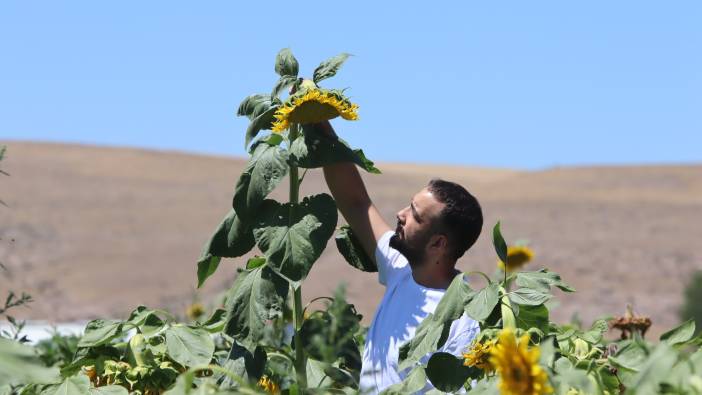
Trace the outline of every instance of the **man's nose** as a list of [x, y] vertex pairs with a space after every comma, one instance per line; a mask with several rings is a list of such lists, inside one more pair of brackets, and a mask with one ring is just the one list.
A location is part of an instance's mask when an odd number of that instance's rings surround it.
[[397, 219], [402, 223], [404, 223], [406, 214], [407, 208], [403, 208], [403, 209], [399, 211], [396, 215]]

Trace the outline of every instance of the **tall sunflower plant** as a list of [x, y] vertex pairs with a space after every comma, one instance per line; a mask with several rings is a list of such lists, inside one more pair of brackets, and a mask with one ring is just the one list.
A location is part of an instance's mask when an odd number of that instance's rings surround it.
[[[324, 193], [300, 197], [300, 186], [308, 170], [343, 161], [355, 163], [369, 173], [381, 173], [360, 149], [352, 149], [345, 141], [328, 136], [312, 126], [316, 123], [339, 117], [346, 120], [356, 120], [358, 108], [341, 90], [322, 88], [319, 83], [336, 74], [350, 55], [342, 53], [323, 62], [314, 70], [311, 79], [300, 78], [298, 61], [289, 49], [283, 49], [276, 55], [275, 70], [279, 77], [271, 92], [247, 96], [240, 105], [236, 114], [250, 119], [244, 141], [250, 157], [235, 186], [231, 207], [205, 246], [197, 265], [198, 288], [215, 272], [223, 258], [242, 257], [256, 247], [258, 253], [242, 267], [227, 294], [224, 333], [233, 340], [229, 364], [241, 368], [237, 371], [254, 382], [262, 377], [260, 366], [294, 373], [275, 384], [279, 390], [297, 392], [309, 387], [357, 389], [360, 360], [358, 340], [353, 337], [359, 330], [360, 315], [340, 298], [332, 298], [327, 310], [310, 313], [302, 301], [302, 284], [337, 228], [337, 209], [333, 197]], [[348, 229], [342, 229], [336, 240], [340, 250], [347, 255], [356, 241]], [[288, 202], [279, 202], [269, 196], [287, 178], [288, 183]], [[280, 326], [284, 327], [275, 341], [266, 338], [271, 327]]]

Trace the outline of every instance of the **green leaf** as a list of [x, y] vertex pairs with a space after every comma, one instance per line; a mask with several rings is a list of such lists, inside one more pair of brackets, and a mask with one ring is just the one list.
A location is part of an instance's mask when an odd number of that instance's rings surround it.
[[238, 217], [234, 209], [231, 209], [212, 235], [211, 239], [205, 244], [202, 254], [198, 262], [198, 287], [201, 287], [205, 280], [215, 272], [219, 264], [222, 257], [236, 257], [244, 255], [252, 249], [255, 244], [255, 240], [251, 229], [242, 222]]
[[283, 76], [290, 76], [297, 77], [299, 70], [299, 65], [297, 59], [293, 55], [289, 48], [285, 48], [280, 50], [276, 57], [275, 64], [275, 71], [278, 75]]
[[201, 324], [201, 327], [211, 333], [217, 333], [221, 332], [225, 325], [226, 321], [226, 310], [222, 309], [216, 309], [212, 314], [206, 321]]
[[563, 282], [558, 274], [547, 270], [548, 269], [543, 269], [537, 272], [520, 272], [516, 273], [516, 284], [521, 287], [534, 289], [545, 292], [549, 291], [551, 286], [554, 286], [566, 292], [574, 292], [575, 290], [567, 284]]
[[392, 395], [401, 395], [415, 393], [422, 390], [427, 384], [427, 378], [425, 370], [421, 365], [414, 368], [402, 382], [393, 385], [381, 392], [381, 394]]
[[246, 269], [251, 270], [249, 269], [254, 269], [261, 266], [266, 263], [266, 261], [265, 257], [263, 257], [256, 255], [248, 260], [246, 264]]
[[178, 324], [167, 329], [165, 333], [168, 356], [180, 364], [187, 367], [209, 364], [214, 352], [214, 342], [209, 332], [201, 328], [184, 326], [185, 325]]
[[288, 152], [277, 145], [270, 144], [266, 141], [261, 141], [254, 146], [252, 155], [246, 167], [240, 176], [236, 186], [233, 201], [233, 207], [241, 221], [248, 224], [257, 215], [259, 207], [265, 198], [284, 178], [288, 172]]
[[98, 319], [89, 322], [86, 327], [85, 331], [78, 344], [78, 347], [93, 347], [108, 343], [112, 340], [122, 335], [123, 322]]
[[[267, 355], [263, 347], [257, 346], [252, 353], [247, 349], [234, 341], [227, 358], [222, 366], [229, 371], [245, 380], [256, 381], [263, 375], [267, 360]], [[240, 384], [227, 375], [222, 375], [220, 388], [237, 387]]]
[[690, 319], [677, 327], [670, 330], [664, 333], [660, 337], [660, 341], [664, 342], [671, 346], [684, 343], [688, 341], [693, 338], [695, 331], [695, 323], [693, 319]]
[[531, 305], [518, 305], [518, 314], [516, 315], [517, 327], [526, 330], [533, 328], [541, 330], [544, 334], [548, 333], [549, 323], [549, 316], [548, 309], [543, 304], [535, 306]]
[[434, 387], [443, 392], [455, 392], [462, 388], [465, 382], [476, 369], [469, 367], [463, 365], [463, 359], [458, 358], [449, 353], [441, 352], [437, 352], [432, 355], [427, 364], [426, 371], [426, 375]]
[[520, 305], [529, 305], [534, 306], [542, 304], [549, 300], [553, 296], [549, 294], [542, 291], [530, 288], [520, 288], [516, 290], [509, 293], [509, 297], [511, 301]]
[[53, 395], [90, 395], [90, 380], [85, 374], [79, 374], [67, 378], [60, 384], [52, 386], [42, 391], [42, 394]]
[[109, 385], [105, 386], [97, 387], [91, 387], [88, 392], [92, 395], [128, 395], [127, 389], [121, 386], [117, 385]]
[[633, 342], [633, 341], [626, 344], [617, 351], [616, 355], [608, 357], [609, 362], [617, 367], [626, 369], [634, 372], [638, 372], [645, 362], [648, 356], [648, 351], [645, 345], [639, 342]]
[[399, 358], [399, 369], [403, 370], [412, 366], [418, 362], [428, 354], [436, 350], [443, 345], [446, 340], [447, 331], [449, 330], [452, 322], [462, 316], [466, 300], [470, 299], [474, 293], [464, 280], [463, 273], [456, 275], [437, 306], [433, 314], [429, 314], [420, 324], [415, 332], [415, 336], [408, 342], [401, 346]]
[[349, 146], [344, 140], [331, 137], [324, 135], [323, 132], [313, 125], [302, 125], [303, 134], [293, 141], [290, 151], [290, 156], [291, 162], [300, 167], [305, 168], [316, 168], [323, 167], [330, 164], [342, 162], [350, 162], [354, 163], [369, 173], [380, 174], [380, 170], [375, 167], [373, 162], [365, 157], [363, 151], [359, 149], [353, 150]]
[[278, 97], [283, 90], [297, 82], [298, 78], [295, 76], [291, 76], [287, 75], [281, 77], [276, 84], [273, 89], [271, 96]]
[[235, 339], [252, 352], [264, 334], [264, 328], [272, 320], [282, 315], [284, 305], [288, 290], [288, 283], [277, 275], [267, 265], [255, 269], [242, 271], [237, 277], [227, 295], [226, 307], [227, 313], [227, 319], [224, 332]]
[[507, 262], [507, 245], [501, 233], [499, 220], [495, 226], [494, 225], [493, 232], [493, 244], [497, 254], [499, 258], [502, 262]]
[[61, 380], [59, 371], [56, 367], [47, 368], [41, 360], [33, 347], [0, 337], [0, 386], [8, 384], [15, 385], [32, 383], [41, 384], [55, 383]]
[[273, 123], [275, 120], [274, 116], [279, 107], [278, 105], [273, 105], [252, 120], [247, 128], [245, 138], [245, 143], [244, 148], [248, 147], [250, 143], [258, 134], [262, 130], [269, 130], [273, 128]]
[[259, 221], [254, 228], [254, 236], [258, 246], [267, 258], [268, 265], [280, 274], [293, 282], [299, 282], [305, 278], [313, 264], [320, 256], [333, 232], [337, 222], [337, 209], [333, 199], [327, 193], [305, 197], [300, 204], [281, 204], [273, 200], [265, 200], [259, 212]]
[[659, 393], [659, 384], [666, 379], [670, 373], [670, 369], [674, 365], [678, 358], [677, 353], [666, 343], [659, 343], [644, 363], [639, 366], [639, 371], [629, 383], [624, 383], [627, 387], [627, 393], [646, 394], [655, 394]]
[[336, 244], [338, 249], [341, 254], [350, 265], [364, 272], [377, 272], [378, 270], [377, 266], [374, 260], [369, 257], [363, 248], [349, 225], [344, 225], [339, 230], [335, 238]]
[[351, 54], [342, 53], [323, 62], [314, 70], [313, 77], [313, 81], [316, 83], [323, 80], [334, 76]]
[[236, 114], [239, 116], [246, 116], [252, 121], [275, 105], [279, 105], [281, 102], [271, 95], [261, 94], [255, 94], [245, 98], [240, 104]]
[[488, 285], [473, 295], [465, 306], [465, 311], [469, 316], [477, 321], [484, 321], [491, 313], [499, 301], [499, 284], [495, 283]]
[[582, 335], [582, 339], [592, 344], [599, 343], [602, 339], [603, 335], [610, 329], [607, 323], [607, 320], [603, 319], [599, 319], [594, 322], [589, 330]]

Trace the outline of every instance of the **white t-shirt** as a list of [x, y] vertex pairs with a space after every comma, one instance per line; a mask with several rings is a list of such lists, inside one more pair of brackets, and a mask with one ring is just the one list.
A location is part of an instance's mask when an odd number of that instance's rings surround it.
[[[398, 359], [400, 346], [413, 338], [417, 327], [429, 313], [433, 313], [446, 290], [425, 287], [415, 282], [407, 259], [400, 253], [389, 245], [389, 241], [394, 232], [388, 230], [378, 241], [375, 253], [380, 283], [387, 287], [382, 300], [377, 309], [367, 335], [364, 349], [360, 382], [360, 393], [365, 394], [376, 394], [389, 386], [402, 381], [411, 369], [398, 372]], [[462, 317], [452, 323], [447, 341], [439, 351], [447, 352], [457, 356], [461, 355], [479, 332], [479, 324], [464, 313]], [[431, 355], [426, 355], [422, 362], [426, 362]]]

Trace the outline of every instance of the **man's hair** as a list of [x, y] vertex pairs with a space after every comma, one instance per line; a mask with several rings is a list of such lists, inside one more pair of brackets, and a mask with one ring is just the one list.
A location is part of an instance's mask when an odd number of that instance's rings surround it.
[[434, 178], [429, 181], [427, 188], [438, 201], [445, 204], [438, 218], [438, 227], [446, 233], [453, 258], [457, 260], [476, 242], [481, 232], [483, 223], [482, 210], [476, 198], [460, 185], [450, 181]]

